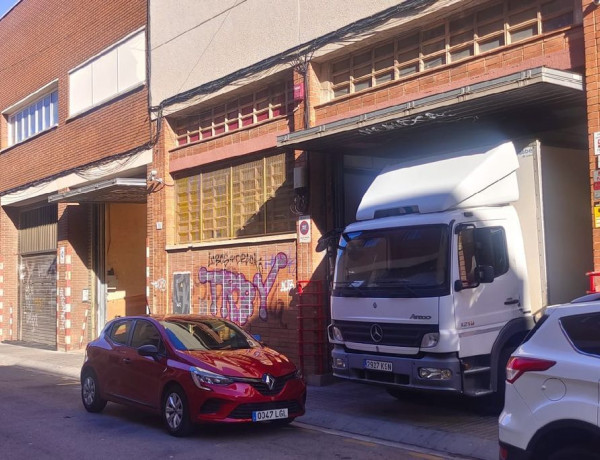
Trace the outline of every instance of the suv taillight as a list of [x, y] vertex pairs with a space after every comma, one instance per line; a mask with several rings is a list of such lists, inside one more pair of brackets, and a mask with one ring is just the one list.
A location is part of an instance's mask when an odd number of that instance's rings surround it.
[[506, 372], [506, 378], [509, 383], [514, 383], [523, 373], [531, 371], [544, 371], [550, 368], [557, 363], [554, 361], [536, 358], [516, 357], [511, 357], [507, 363]]

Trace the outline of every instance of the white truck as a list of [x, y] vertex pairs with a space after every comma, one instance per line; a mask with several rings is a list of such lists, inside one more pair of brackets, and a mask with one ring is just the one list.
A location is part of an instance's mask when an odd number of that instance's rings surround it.
[[[421, 156], [383, 170], [366, 191], [356, 213], [357, 221], [344, 229], [339, 240], [331, 296], [331, 323], [327, 330], [332, 347], [332, 369], [336, 377], [385, 386], [392, 395], [399, 397], [407, 390], [445, 391], [474, 397], [503, 395], [506, 361], [534, 324], [533, 315], [554, 299], [562, 302], [581, 295], [586, 286], [585, 272], [591, 268], [591, 225], [589, 217], [589, 174], [586, 154], [562, 149], [543, 149], [538, 141], [527, 144], [518, 154], [512, 141], [491, 146], [436, 156]], [[544, 175], [550, 183], [542, 185]]]

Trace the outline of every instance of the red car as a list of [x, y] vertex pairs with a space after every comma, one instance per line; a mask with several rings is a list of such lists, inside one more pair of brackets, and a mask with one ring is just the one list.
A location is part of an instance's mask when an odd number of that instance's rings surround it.
[[272, 421], [279, 424], [287, 424], [305, 412], [306, 386], [301, 373], [287, 357], [263, 345], [233, 323], [219, 318], [188, 315], [167, 316], [141, 316], [116, 318], [107, 324], [97, 339], [88, 344], [84, 363], [81, 372], [81, 394], [84, 407], [90, 412], [101, 412], [109, 401], [129, 405], [161, 414], [169, 433], [175, 436], [188, 435], [195, 423], [216, 422], [253, 422]]

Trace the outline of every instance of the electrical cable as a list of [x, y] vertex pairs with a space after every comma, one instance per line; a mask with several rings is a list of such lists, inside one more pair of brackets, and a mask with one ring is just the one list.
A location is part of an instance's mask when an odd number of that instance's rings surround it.
[[[155, 146], [160, 136], [162, 125], [164, 109], [169, 106], [184, 102], [194, 97], [212, 93], [242, 78], [267, 70], [275, 65], [290, 62], [302, 55], [310, 56], [316, 50], [327, 44], [343, 38], [361, 33], [395, 16], [422, 8], [430, 4], [436, 0], [409, 0], [361, 19], [322, 36], [294, 47], [220, 78], [165, 99], [157, 106], [149, 107], [150, 112], [156, 114], [156, 131], [149, 141], [144, 144], [122, 153], [110, 156], [101, 160], [72, 168], [42, 179], [8, 190], [0, 192], [0, 196], [15, 192], [51, 181], [70, 173], [79, 173], [93, 166], [100, 166], [119, 159], [124, 159], [141, 151], [151, 149]], [[293, 205], [298, 211], [300, 206]]]

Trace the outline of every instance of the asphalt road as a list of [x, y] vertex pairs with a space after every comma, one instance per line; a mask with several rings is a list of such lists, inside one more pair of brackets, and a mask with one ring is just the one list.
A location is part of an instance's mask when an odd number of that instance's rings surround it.
[[0, 366], [0, 459], [129, 459], [228, 459], [232, 458], [257, 459], [331, 459], [342, 460], [365, 459], [441, 459], [450, 457], [423, 450], [409, 449], [405, 446], [361, 436], [352, 436], [331, 430], [319, 430], [296, 423], [284, 428], [263, 424], [236, 426], [202, 426], [193, 435], [184, 439], [173, 438], [164, 431], [159, 417], [139, 412], [110, 403], [102, 414], [88, 414], [81, 405], [79, 382], [71, 377], [59, 376], [16, 365]]

